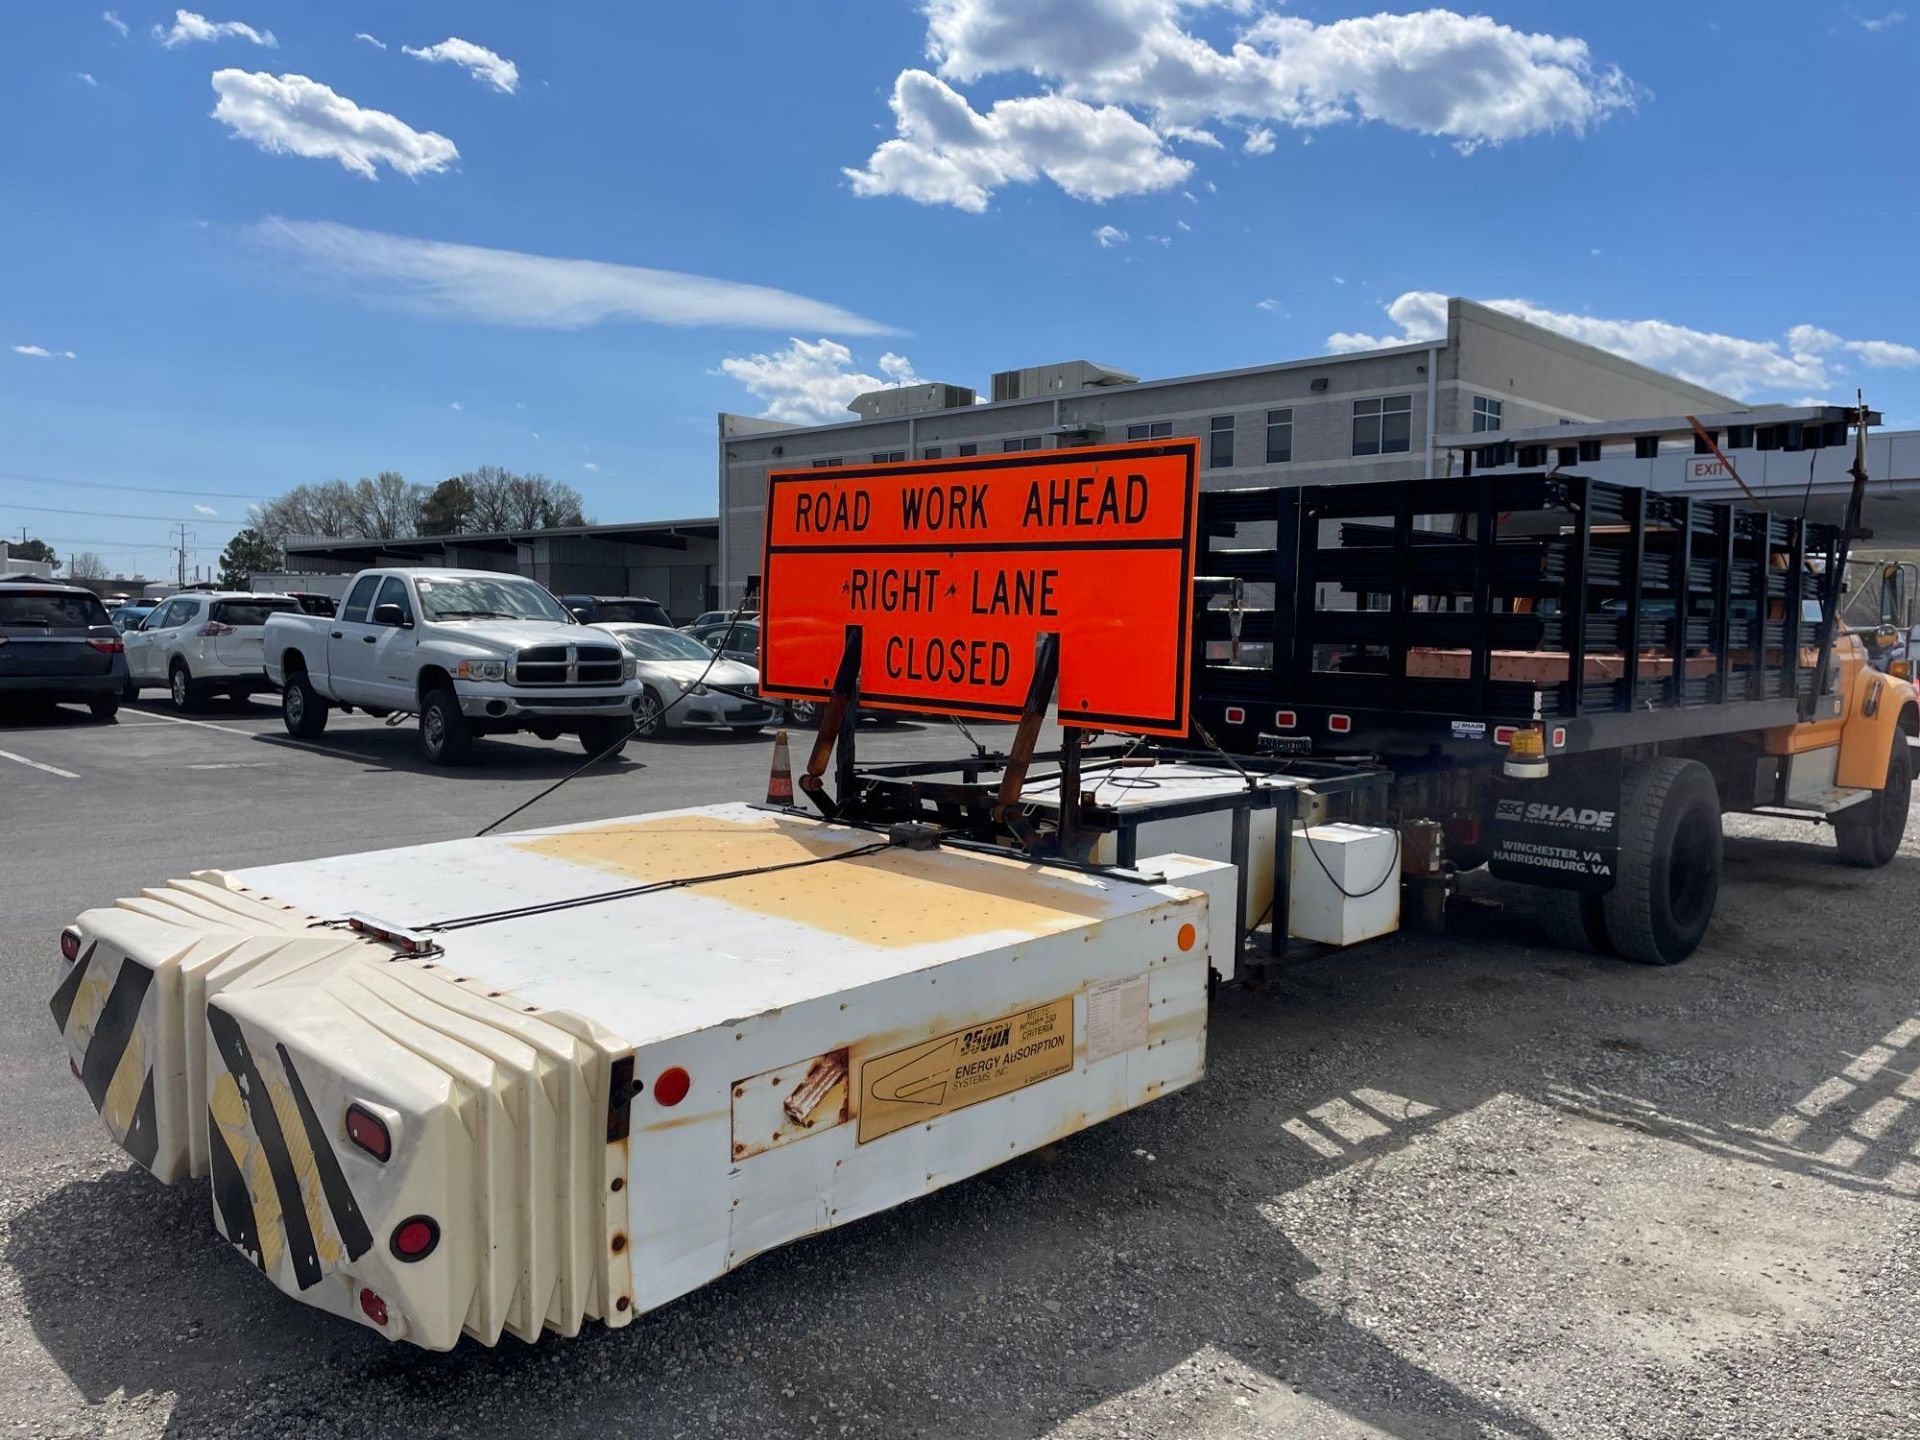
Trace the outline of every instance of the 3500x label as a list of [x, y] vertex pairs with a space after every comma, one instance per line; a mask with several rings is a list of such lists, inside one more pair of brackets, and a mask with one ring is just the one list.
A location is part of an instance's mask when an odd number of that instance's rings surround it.
[[1001, 1096], [1069, 1071], [1075, 1062], [1074, 1001], [1071, 996], [981, 1022], [915, 1044], [862, 1060], [859, 1071], [858, 1141], [862, 1143], [980, 1102]]

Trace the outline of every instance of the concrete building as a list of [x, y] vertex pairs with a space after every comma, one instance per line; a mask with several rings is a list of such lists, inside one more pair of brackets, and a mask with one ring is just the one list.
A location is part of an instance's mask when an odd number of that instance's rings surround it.
[[285, 547], [289, 571], [341, 574], [372, 566], [438, 566], [506, 571], [533, 578], [556, 594], [578, 593], [648, 597], [662, 603], [677, 623], [686, 623], [717, 603], [717, 522], [713, 517], [507, 532], [385, 540], [351, 539], [305, 539], [289, 541]]
[[1188, 435], [1201, 437], [1204, 481], [1208, 488], [1415, 478], [1435, 473], [1444, 462], [1439, 437], [1680, 411], [1732, 410], [1739, 402], [1457, 297], [1449, 301], [1446, 335], [1430, 342], [1149, 381], [1083, 361], [1003, 372], [993, 377], [992, 401], [977, 404], [964, 388], [937, 384], [861, 396], [847, 421], [798, 427], [723, 412], [718, 418], [719, 580], [728, 603], [739, 598], [760, 571], [767, 472], [771, 469], [856, 466], [889, 459], [939, 458]]

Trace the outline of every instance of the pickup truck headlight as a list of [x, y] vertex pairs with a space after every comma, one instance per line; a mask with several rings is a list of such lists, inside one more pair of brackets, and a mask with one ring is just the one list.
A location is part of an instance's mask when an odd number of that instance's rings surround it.
[[637, 658], [631, 655], [625, 655], [622, 661], [621, 677], [624, 682], [637, 678]]
[[464, 660], [459, 663], [457, 671], [458, 678], [466, 680], [497, 681], [506, 679], [506, 663], [500, 660]]

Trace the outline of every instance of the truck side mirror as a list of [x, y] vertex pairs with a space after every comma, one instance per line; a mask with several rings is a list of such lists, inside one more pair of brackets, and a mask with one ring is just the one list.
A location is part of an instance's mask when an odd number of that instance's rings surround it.
[[588, 622], [588, 611], [586, 607], [569, 607], [572, 615], [583, 624]]
[[375, 606], [371, 618], [373, 624], [403, 628], [411, 628], [411, 622], [402, 606], [396, 603], [383, 603]]

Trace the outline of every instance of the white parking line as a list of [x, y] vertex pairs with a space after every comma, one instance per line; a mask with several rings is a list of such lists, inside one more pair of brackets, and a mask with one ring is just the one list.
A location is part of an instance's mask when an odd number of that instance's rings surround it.
[[0, 759], [10, 760], [28, 767], [63, 778], [77, 779], [82, 777], [73, 772], [27, 758], [9, 751], [0, 750]]
[[367, 761], [369, 757], [292, 738], [245, 730], [230, 726], [151, 711], [123, 711], [119, 713], [121, 719], [136, 718], [181, 724], [265, 742], [271, 745], [296, 748], [356, 761]]

